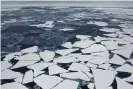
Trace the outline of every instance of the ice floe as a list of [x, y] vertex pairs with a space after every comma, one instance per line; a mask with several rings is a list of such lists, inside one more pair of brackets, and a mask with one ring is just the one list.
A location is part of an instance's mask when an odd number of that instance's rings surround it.
[[[63, 81], [53, 88], [51, 89], [77, 89], [79, 84], [79, 82], [71, 80], [63, 80]], [[70, 86], [70, 84], [71, 84], [71, 85]]]
[[29, 25], [31, 26], [44, 27], [49, 28], [53, 28], [54, 26], [54, 21], [47, 21], [43, 24], [39, 24]]
[[58, 30], [65, 31], [72, 31], [76, 29], [68, 28], [62, 28], [64, 29], [60, 29]]
[[95, 87], [94, 83], [90, 83], [86, 86], [90, 89], [94, 89], [94, 85]]
[[54, 66], [51, 66], [47, 69], [49, 69], [49, 75], [51, 75], [63, 73], [68, 72], [68, 70], [62, 68], [56, 65], [52, 65]]
[[87, 53], [100, 52], [108, 50], [105, 48], [107, 47], [102, 46], [104, 45], [96, 44], [94, 44], [89, 47], [82, 50], [81, 49], [82, 53]]
[[95, 64], [93, 64], [88, 61], [86, 64], [87, 66], [92, 68], [96, 68], [98, 66]]
[[116, 71], [125, 72], [133, 73], [133, 66], [132, 66], [128, 64], [125, 64], [121, 66], [116, 69]]
[[109, 63], [104, 63], [106, 64], [99, 65], [98, 67], [106, 70], [109, 69], [110, 65]]
[[89, 38], [90, 37], [92, 36], [84, 35], [76, 35], [76, 39], [77, 38], [81, 40], [84, 40]]
[[39, 61], [40, 59], [39, 55], [34, 53], [29, 53], [31, 54], [28, 54], [18, 57], [15, 58], [15, 60], [26, 61]]
[[115, 32], [120, 30], [121, 29], [109, 28], [104, 28], [100, 29], [101, 31], [108, 32]]
[[122, 58], [116, 54], [114, 54], [113, 58], [110, 59], [109, 63], [120, 65], [123, 65], [126, 61]]
[[69, 68], [68, 70], [75, 71], [90, 71], [90, 68], [87, 66], [83, 64], [79, 63], [72, 63]]
[[94, 24], [100, 26], [108, 26], [108, 23], [100, 21], [89, 21], [91, 22], [87, 22], [87, 24]]
[[34, 70], [34, 77], [36, 77], [41, 74], [45, 73], [45, 71]]
[[19, 77], [13, 80], [16, 82], [21, 83], [22, 83], [23, 79], [23, 76]]
[[129, 89], [133, 89], [133, 86], [125, 81], [117, 77], [116, 76], [117, 85], [117, 89], [126, 89], [124, 88]]
[[63, 79], [59, 77], [55, 76], [51, 76], [43, 74], [39, 76], [35, 78], [34, 77], [34, 82], [38, 85], [43, 89], [50, 89], [54, 87], [59, 83], [62, 81], [63, 81]]
[[44, 52], [40, 52], [39, 54], [42, 59], [46, 62], [52, 61], [55, 55], [56, 54], [52, 51], [45, 50]]
[[92, 69], [94, 77], [96, 89], [107, 89], [112, 83], [115, 77], [116, 73], [113, 71], [108, 70], [96, 69]]
[[28, 83], [33, 82], [33, 72], [34, 71], [30, 70], [26, 72], [23, 79], [23, 84], [24, 84]]
[[66, 48], [72, 48], [73, 46], [71, 42], [65, 42], [65, 43], [60, 46], [62, 46]]
[[93, 59], [95, 57], [92, 55], [82, 55], [76, 58], [78, 59], [76, 60], [81, 61], [88, 61]]
[[78, 50], [78, 48], [74, 48], [70, 49], [63, 49], [55, 51], [55, 53], [57, 53], [61, 55], [66, 55], [70, 53]]
[[7, 61], [1, 61], [1, 71], [2, 71], [12, 66], [12, 64]]
[[28, 88], [21, 84], [16, 82], [12, 82], [14, 83], [8, 83], [1, 85], [1, 88], [4, 89], [28, 89]]
[[12, 71], [12, 70], [7, 69], [1, 72], [1, 79], [12, 79], [17, 78], [23, 76], [21, 73]]
[[39, 51], [38, 50], [38, 46], [35, 46], [21, 50], [21, 53], [31, 53]]

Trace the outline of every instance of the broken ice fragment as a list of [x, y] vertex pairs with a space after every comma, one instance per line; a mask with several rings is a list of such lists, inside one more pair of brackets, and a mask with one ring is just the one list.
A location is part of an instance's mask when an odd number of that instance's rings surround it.
[[89, 67], [94, 68], [98, 67], [97, 66], [96, 64], [93, 64], [88, 61], [86, 65]]
[[26, 61], [39, 61], [40, 59], [39, 55], [34, 53], [29, 53], [31, 54], [28, 54], [18, 57], [15, 58], [15, 60]]
[[45, 71], [34, 70], [34, 77], [35, 77], [43, 73], [45, 73]]
[[76, 60], [81, 61], [88, 61], [93, 59], [95, 57], [92, 55], [82, 55], [76, 58], [78, 59]]
[[90, 89], [94, 89], [94, 85], [95, 87], [94, 83], [90, 83], [86, 86]]
[[94, 44], [89, 47], [82, 50], [81, 49], [82, 53], [86, 53], [99, 52], [106, 51], [107, 50], [106, 47], [102, 46], [104, 45], [96, 44]]
[[30, 70], [26, 72], [23, 79], [23, 84], [24, 84], [28, 83], [33, 82], [33, 72], [34, 71]]
[[45, 50], [46, 51], [42, 52], [39, 53], [41, 58], [46, 62], [50, 62], [49, 61], [53, 60], [53, 59], [55, 55], [55, 53], [51, 51]]
[[[51, 89], [77, 89], [79, 84], [79, 82], [71, 80], [63, 80], [63, 81], [53, 88]], [[70, 86], [70, 84], [71, 84], [71, 85]]]
[[116, 71], [125, 72], [133, 73], [133, 66], [132, 66], [128, 64], [125, 64], [121, 66], [116, 69]]
[[79, 63], [72, 63], [69, 68], [68, 70], [75, 71], [90, 71], [89, 67], [83, 64]]
[[4, 89], [28, 89], [28, 88], [21, 84], [16, 82], [12, 82], [14, 83], [7, 83], [3, 85], [1, 85], [1, 88]]
[[41, 74], [43, 75], [37, 76], [39, 77], [34, 78], [34, 82], [38, 85], [43, 89], [51, 89], [52, 88], [63, 80], [62, 78], [56, 76], [52, 76]]
[[109, 69], [110, 65], [109, 63], [104, 63], [106, 64], [99, 65], [98, 67], [106, 70]]
[[65, 43], [60, 46], [62, 46], [66, 48], [72, 48], [73, 46], [71, 42], [65, 42]]
[[126, 62], [125, 60], [116, 54], [114, 54], [113, 58], [110, 59], [109, 63], [113, 64], [122, 65]]
[[38, 50], [38, 46], [35, 46], [31, 47], [21, 50], [22, 53], [31, 53], [39, 51]]
[[23, 77], [22, 75], [21, 77], [19, 77], [13, 80], [19, 83], [22, 83]]
[[12, 64], [7, 61], [1, 61], [1, 71], [2, 71], [12, 66]]
[[108, 24], [108, 23], [100, 21], [89, 21], [91, 22], [87, 22], [87, 24], [94, 24], [100, 26], [107, 26]]
[[60, 29], [58, 30], [65, 31], [72, 31], [76, 29], [68, 28], [62, 28], [64, 29]]
[[1, 79], [12, 79], [17, 78], [23, 76], [21, 73], [12, 71], [12, 70], [7, 69], [3, 71], [2, 71], [1, 75]]
[[116, 73], [116, 72], [108, 70], [96, 69], [92, 69], [94, 77], [96, 89], [105, 89], [111, 85], [115, 77]]
[[77, 38], [81, 40], [84, 40], [92, 36], [84, 35], [76, 35], [76, 39]]

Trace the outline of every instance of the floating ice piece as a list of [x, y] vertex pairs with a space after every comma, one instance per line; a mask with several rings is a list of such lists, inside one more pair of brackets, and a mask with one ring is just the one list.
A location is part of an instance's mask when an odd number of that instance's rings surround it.
[[126, 62], [125, 60], [116, 54], [114, 54], [113, 58], [110, 59], [109, 63], [113, 64], [122, 65]]
[[65, 43], [60, 46], [62, 46], [66, 48], [72, 48], [73, 46], [71, 42], [65, 42]]
[[64, 28], [62, 29], [58, 29], [61, 31], [72, 31], [76, 29], [68, 28]]
[[1, 88], [4, 89], [28, 89], [28, 88], [21, 84], [16, 82], [12, 82], [14, 83], [8, 83], [1, 85]]
[[116, 72], [108, 70], [96, 69], [92, 69], [94, 77], [96, 89], [107, 89], [112, 83], [115, 77], [116, 73]]
[[[51, 89], [77, 89], [79, 84], [79, 82], [71, 80], [65, 80], [63, 81], [53, 88]], [[70, 86], [70, 84], [71, 84], [71, 85]]]
[[55, 59], [54, 60], [55, 63], [70, 63], [78, 61], [75, 57], [63, 56], [61, 57], [59, 57]]
[[104, 28], [100, 29], [101, 31], [108, 32], [113, 32], [120, 31], [120, 29], [110, 28]]
[[22, 83], [23, 77], [22, 75], [21, 77], [19, 77], [13, 80], [19, 83]]
[[73, 57], [77, 57], [76, 58], [81, 56], [82, 53], [71, 53], [67, 56]]
[[12, 70], [7, 69], [1, 72], [1, 79], [12, 79], [17, 78], [23, 76], [21, 73], [12, 71]]
[[121, 66], [116, 69], [116, 71], [127, 72], [133, 73], [133, 66], [132, 66], [128, 64], [125, 64]]
[[107, 50], [106, 47], [102, 46], [104, 45], [96, 44], [94, 44], [89, 47], [82, 50], [81, 49], [82, 53], [86, 53], [99, 52], [106, 51]]
[[55, 55], [55, 53], [51, 51], [45, 50], [46, 51], [42, 52], [39, 53], [41, 58], [46, 62], [52, 61]]
[[89, 21], [91, 22], [87, 22], [87, 24], [94, 24], [100, 26], [108, 26], [108, 23], [100, 21]]
[[23, 53], [19, 52], [14, 52], [16, 53], [13, 53], [6, 55], [4, 59], [2, 60], [9, 61], [14, 58], [21, 55]]
[[107, 38], [103, 37], [98, 36], [94, 37], [95, 41], [98, 42], [99, 42], [107, 40], [112, 40], [112, 38], [109, 38], [105, 37]]
[[93, 64], [88, 61], [86, 65], [92, 68], [97, 68], [97, 65], [95, 64]]
[[47, 21], [43, 24], [31, 25], [29, 26], [35, 26], [40, 27], [53, 28], [54, 27], [53, 23], [55, 22], [53, 21]]
[[121, 79], [117, 77], [116, 76], [117, 85], [117, 89], [126, 89], [124, 88], [129, 89], [133, 89], [133, 86], [130, 84]]
[[7, 61], [1, 61], [1, 71], [2, 71], [12, 66], [12, 64]]
[[38, 46], [35, 46], [31, 47], [21, 50], [21, 53], [31, 53], [39, 51], [38, 50]]
[[36, 63], [38, 61], [19, 61], [10, 69], [13, 69], [23, 67]]
[[109, 55], [109, 51], [105, 51], [103, 52], [91, 53], [91, 54], [95, 56], [99, 56], [103, 57], [104, 56], [109, 57], [110, 53]]
[[47, 69], [49, 69], [49, 75], [51, 75], [63, 73], [68, 72], [68, 70], [66, 70], [56, 65], [52, 65], [54, 66], [51, 66]]
[[77, 71], [90, 71], [89, 67], [83, 64], [79, 63], [72, 63], [69, 68], [68, 70]]
[[81, 61], [88, 61], [93, 59], [95, 57], [92, 55], [82, 55], [76, 58], [78, 59], [76, 60]]
[[70, 53], [78, 50], [78, 48], [74, 48], [72, 49], [65, 49], [57, 50], [56, 53], [57, 53], [64, 56], [65, 55], [69, 54]]
[[90, 83], [86, 86], [90, 89], [94, 89], [94, 85], [95, 87], [94, 83]]
[[117, 37], [118, 35], [114, 33], [115, 34], [111, 33], [113, 34], [103, 34], [106, 36], [113, 37]]
[[123, 79], [124, 81], [129, 82], [133, 82], [133, 74], [132, 72], [131, 76], [128, 77]]
[[29, 53], [31, 54], [28, 54], [18, 57], [15, 58], [15, 60], [26, 61], [39, 61], [40, 59], [39, 55], [34, 53]]
[[56, 64], [57, 63], [48, 63], [40, 62], [42, 63], [37, 63], [29, 66], [26, 68], [32, 69], [36, 71], [39, 70], [37, 71], [42, 70], [48, 67]]
[[109, 63], [104, 63], [106, 64], [99, 65], [98, 67], [106, 70], [109, 69], [110, 65]]
[[26, 72], [23, 79], [23, 84], [24, 84], [28, 83], [33, 82], [33, 72], [34, 71], [30, 70]]
[[105, 56], [95, 56], [92, 60], [88, 61], [91, 63], [100, 65], [101, 64], [105, 63], [109, 61], [109, 58]]
[[77, 38], [81, 40], [84, 40], [92, 36], [84, 35], [76, 35], [76, 39]]
[[52, 76], [41, 74], [43, 75], [37, 76], [39, 77], [34, 78], [34, 82], [38, 85], [43, 89], [51, 89], [52, 88], [63, 80], [62, 78], [56, 76]]
[[132, 49], [124, 48], [125, 49], [116, 50], [112, 51], [112, 52], [123, 56], [129, 59], [130, 59], [130, 56], [132, 52]]
[[45, 71], [34, 70], [34, 77], [36, 77], [41, 74], [45, 73]]
[[81, 72], [71, 72], [67, 73], [64, 73], [60, 74], [60, 77], [62, 77], [70, 79], [80, 79], [86, 81], [90, 81], [90, 79], [85, 73]]
[[130, 42], [128, 42], [122, 39], [116, 39], [115, 41], [120, 44], [130, 44]]
[[95, 42], [89, 39], [84, 40], [78, 41], [73, 44], [73, 47], [85, 48], [90, 46], [91, 45], [95, 43]]
[[131, 43], [133, 43], [133, 37], [129, 36], [126, 36], [122, 38], [122, 39]]

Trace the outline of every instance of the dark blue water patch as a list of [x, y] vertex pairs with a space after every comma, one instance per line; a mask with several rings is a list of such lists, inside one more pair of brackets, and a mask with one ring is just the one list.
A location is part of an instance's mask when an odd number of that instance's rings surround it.
[[118, 72], [116, 76], [117, 76], [122, 79], [122, 78], [126, 78], [131, 76], [131, 73], [125, 72]]
[[38, 86], [35, 82], [32, 82], [24, 84], [28, 89], [42, 89], [42, 88]]
[[88, 85], [83, 85], [85, 86], [80, 86], [81, 89], [90, 89], [86, 86]]
[[116, 79], [114, 79], [112, 84], [110, 85], [114, 88], [112, 89], [117, 89], [117, 83]]
[[31, 70], [29, 69], [25, 66], [23, 67], [21, 67], [12, 69], [13, 71], [23, 73], [21, 74], [25, 74], [27, 71]]
[[7, 83], [13, 83], [14, 81], [14, 79], [1, 79], [1, 85], [3, 85]]
[[72, 63], [58, 63], [56, 64], [64, 69], [68, 70], [68, 69]]

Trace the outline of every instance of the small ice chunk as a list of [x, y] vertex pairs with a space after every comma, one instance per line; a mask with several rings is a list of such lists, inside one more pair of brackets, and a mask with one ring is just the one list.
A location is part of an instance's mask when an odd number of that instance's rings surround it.
[[93, 59], [95, 57], [92, 55], [82, 55], [76, 58], [78, 59], [76, 60], [81, 61], [88, 61]]
[[23, 76], [19, 77], [13, 80], [19, 83], [22, 83], [23, 79]]
[[130, 56], [132, 52], [132, 49], [126, 48], [118, 50], [116, 50], [112, 51], [112, 52], [123, 56], [129, 59], [130, 59]]
[[19, 61], [10, 69], [13, 69], [23, 67], [36, 63], [38, 61]]
[[104, 28], [100, 29], [101, 31], [108, 32], [113, 32], [120, 31], [120, 29], [110, 28]]
[[[65, 80], [63, 81], [53, 88], [51, 89], [77, 89], [79, 84], [79, 82], [71, 80]], [[71, 85], [70, 86], [70, 84], [71, 84]]]
[[71, 72], [67, 73], [64, 73], [60, 74], [60, 77], [62, 77], [70, 79], [80, 79], [86, 81], [90, 81], [90, 79], [85, 73], [81, 72]]
[[72, 49], [65, 49], [57, 50], [56, 53], [57, 53], [64, 56], [65, 55], [70, 54], [70, 53], [78, 50], [78, 48], [74, 48]]
[[122, 38], [122, 39], [131, 43], [133, 43], [133, 37], [129, 36], [126, 36]]
[[57, 63], [48, 63], [40, 62], [42, 63], [37, 63], [29, 66], [26, 68], [32, 69], [36, 71], [42, 70], [48, 67], [56, 64]]
[[41, 74], [45, 73], [45, 71], [34, 70], [34, 77], [36, 77]]
[[109, 51], [105, 51], [103, 52], [91, 53], [91, 54], [95, 56], [99, 56], [103, 57], [104, 56], [109, 57], [110, 53], [109, 55]]
[[34, 53], [29, 53], [31, 54], [28, 54], [18, 57], [15, 58], [15, 60], [26, 61], [39, 61], [40, 59], [39, 55]]
[[7, 61], [1, 61], [1, 71], [2, 71], [12, 66], [12, 64]]
[[125, 60], [116, 54], [114, 54], [113, 58], [110, 59], [109, 63], [113, 64], [122, 65], [126, 62]]
[[92, 60], [88, 61], [91, 63], [100, 65], [101, 64], [105, 63], [109, 61], [109, 58], [106, 56], [95, 56]]
[[68, 70], [75, 71], [90, 71], [89, 67], [83, 64], [79, 63], [72, 63], [69, 68]]
[[108, 70], [96, 69], [92, 69], [94, 77], [96, 89], [105, 89], [111, 85], [115, 77], [116, 73], [116, 72]]
[[16, 82], [12, 82], [14, 83], [8, 83], [1, 85], [1, 88], [4, 89], [28, 89], [28, 88], [21, 84]]
[[114, 33], [110, 34], [103, 34], [106, 36], [113, 37], [117, 37], [118, 35]]
[[76, 58], [81, 56], [82, 53], [71, 53], [67, 56], [73, 57], [77, 57]]
[[55, 53], [51, 51], [45, 50], [46, 51], [42, 52], [39, 53], [41, 58], [46, 62], [52, 61], [55, 55]]
[[75, 57], [65, 56], [61, 56], [63, 57], [59, 57], [55, 59], [54, 60], [55, 63], [70, 63], [78, 61]]
[[62, 46], [66, 48], [72, 48], [73, 46], [71, 42], [65, 42], [65, 43], [60, 46]]
[[35, 46], [31, 47], [21, 50], [22, 53], [31, 53], [39, 51], [38, 50], [38, 46]]
[[109, 69], [110, 65], [109, 63], [104, 63], [106, 64], [99, 65], [98, 67], [106, 70]]
[[82, 50], [81, 49], [82, 53], [86, 53], [99, 52], [106, 51], [107, 50], [106, 47], [102, 46], [104, 45], [96, 44], [94, 44], [89, 47]]
[[34, 82], [38, 85], [43, 89], [51, 89], [52, 88], [63, 80], [62, 78], [56, 76], [52, 76], [41, 74], [43, 75], [37, 76], [39, 77], [34, 78]]
[[33, 82], [33, 72], [34, 71], [30, 70], [26, 72], [23, 79], [23, 84], [24, 84], [28, 83]]
[[12, 79], [23, 76], [21, 73], [12, 71], [12, 70], [7, 69], [1, 72], [1, 79]]
[[84, 40], [92, 36], [84, 35], [76, 35], [76, 39], [77, 38], [81, 40]]
[[52, 65], [54, 66], [51, 66], [47, 69], [49, 69], [49, 75], [51, 75], [63, 73], [68, 72], [68, 70], [66, 70], [56, 65]]
[[62, 29], [58, 29], [61, 31], [72, 31], [76, 29], [68, 28], [64, 28]]
[[94, 89], [94, 85], [95, 87], [94, 83], [90, 83], [86, 86], [90, 89]]
[[116, 76], [117, 85], [117, 89], [126, 89], [124, 88], [129, 89], [133, 89], [133, 86], [130, 84], [121, 79], [117, 77]]
[[95, 64], [93, 64], [88, 61], [86, 65], [89, 67], [93, 68], [97, 68], [97, 65]]
[[73, 45], [73, 47], [85, 48], [90, 46], [91, 45], [95, 43], [95, 42], [89, 39], [85, 39], [87, 40], [76, 41]]
[[100, 26], [108, 26], [108, 23], [100, 21], [89, 21], [91, 22], [87, 22], [87, 24], [94, 24]]
[[124, 72], [128, 72], [133, 73], [133, 66], [132, 66], [128, 64], [125, 64], [121, 66], [116, 69], [116, 71]]
[[54, 21], [47, 21], [43, 24], [39, 24], [29, 25], [31, 26], [44, 27], [49, 28], [53, 28], [54, 26]]

